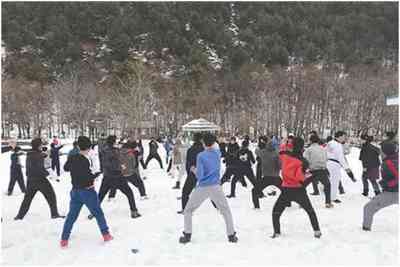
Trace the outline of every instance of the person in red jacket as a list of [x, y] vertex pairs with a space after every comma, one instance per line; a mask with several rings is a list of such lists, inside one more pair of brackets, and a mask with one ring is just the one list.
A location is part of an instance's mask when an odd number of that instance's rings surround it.
[[315, 212], [309, 199], [303, 184], [308, 173], [308, 164], [307, 160], [303, 158], [304, 142], [303, 138], [295, 137], [292, 143], [293, 147], [292, 151], [285, 151], [280, 154], [280, 157], [282, 169], [282, 191], [273, 208], [272, 217], [274, 230], [274, 234], [270, 238], [275, 238], [280, 236], [280, 218], [288, 202], [292, 201], [296, 202], [307, 212], [314, 231], [314, 235], [316, 238], [320, 238], [321, 234], [317, 217]]

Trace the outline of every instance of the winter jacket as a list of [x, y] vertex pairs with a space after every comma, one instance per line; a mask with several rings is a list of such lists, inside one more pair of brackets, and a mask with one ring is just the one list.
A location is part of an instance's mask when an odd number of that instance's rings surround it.
[[379, 148], [375, 146], [370, 143], [364, 143], [361, 148], [359, 159], [362, 162], [363, 168], [371, 169], [378, 168], [380, 165], [380, 160], [379, 158], [380, 152]]
[[136, 170], [138, 166], [137, 153], [138, 152], [133, 149], [125, 148], [122, 148], [120, 152], [120, 157], [121, 165], [125, 166], [125, 168], [121, 168], [121, 170], [122, 176], [127, 177], [131, 176], [135, 174], [136, 174]]
[[104, 146], [102, 159], [103, 171], [103, 176], [106, 178], [119, 178], [122, 176], [121, 172], [121, 168], [120, 153], [119, 149], [114, 147], [108, 144]]
[[240, 149], [239, 145], [236, 143], [233, 144], [229, 143], [227, 148], [226, 159], [226, 164], [229, 165], [234, 165], [238, 163], [238, 153]]
[[173, 163], [176, 164], [183, 164], [184, 162], [184, 152], [185, 154], [184, 148], [182, 144], [176, 143], [173, 149]]
[[172, 144], [171, 140], [166, 140], [164, 144], [164, 147], [167, 153], [168, 153], [172, 150], [173, 146], [173, 142]]
[[158, 146], [157, 142], [153, 140], [151, 142], [150, 140], [149, 147], [149, 153], [152, 154], [157, 154]]
[[72, 156], [77, 155], [80, 153], [80, 149], [77, 147], [75, 147], [68, 152], [68, 157]]
[[277, 151], [279, 148], [279, 141], [275, 136], [271, 139], [273, 140], [271, 141], [273, 149], [275, 149]]
[[41, 180], [46, 178], [49, 174], [49, 173], [45, 168], [44, 163], [44, 159], [48, 156], [44, 153], [40, 151], [29, 151], [27, 154], [25, 168], [26, 166], [26, 175], [29, 181], [30, 180]]
[[188, 150], [186, 154], [186, 162], [185, 166], [188, 176], [190, 173], [190, 169], [192, 166], [196, 166], [197, 155], [204, 150], [204, 149], [203, 145], [199, 142], [198, 143], [194, 143]]
[[64, 145], [59, 146], [55, 146], [53, 143], [50, 151], [50, 156], [53, 162], [54, 161], [59, 161], [59, 156], [60, 152], [59, 152]]
[[225, 158], [226, 156], [226, 143], [224, 142], [223, 142], [219, 143], [219, 145], [221, 154], [221, 158]]
[[308, 161], [301, 157], [297, 156], [290, 152], [280, 153], [280, 158], [282, 165], [282, 187], [297, 188], [302, 187], [305, 179], [305, 173], [308, 168]]
[[310, 145], [310, 147], [305, 150], [304, 154], [304, 158], [307, 159], [310, 165], [310, 170], [316, 170], [327, 169], [327, 154], [326, 149], [325, 149], [317, 143], [314, 143]]
[[275, 177], [279, 177], [279, 175], [281, 167], [281, 163], [278, 152], [275, 150], [272, 144], [268, 144], [265, 148], [258, 149], [256, 153], [256, 154], [260, 161], [261, 167], [261, 171], [262, 177], [268, 176]]
[[238, 151], [239, 165], [240, 167], [251, 168], [252, 164], [256, 163], [255, 162], [255, 159], [253, 153], [247, 148], [242, 148]]
[[220, 172], [221, 158], [221, 154], [219, 149], [208, 149], [201, 152], [197, 155], [196, 166], [196, 176], [198, 183], [198, 187], [206, 186], [219, 185], [220, 181]]
[[67, 161], [64, 166], [64, 171], [71, 173], [71, 181], [73, 189], [82, 189], [94, 186], [94, 180], [100, 173], [93, 174], [90, 168], [90, 162], [88, 158], [81, 154], [77, 154], [68, 157]]
[[398, 162], [398, 155], [396, 152], [396, 154], [385, 157], [383, 160], [381, 168], [381, 173], [382, 179], [380, 180], [380, 184], [382, 187], [383, 191], [392, 192], [398, 192], [399, 181], [398, 172], [399, 167]]
[[10, 157], [11, 161], [11, 168], [14, 168], [21, 167], [21, 165], [20, 156], [24, 154], [21, 152], [20, 151], [16, 152], [14, 148], [13, 152]]

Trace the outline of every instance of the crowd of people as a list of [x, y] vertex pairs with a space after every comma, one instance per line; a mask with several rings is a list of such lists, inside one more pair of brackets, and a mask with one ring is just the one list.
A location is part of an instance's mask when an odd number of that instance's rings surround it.
[[[259, 136], [254, 154], [250, 146], [252, 142], [248, 136], [244, 137], [239, 145], [237, 137], [224, 138], [208, 133], [194, 133], [191, 145], [178, 136], [175, 140], [167, 137], [161, 146], [165, 149], [167, 174], [177, 180], [173, 190], [181, 190], [181, 210], [177, 212], [184, 215], [184, 227], [183, 234], [179, 239], [180, 244], [191, 242], [193, 213], [206, 199], [210, 199], [212, 204], [221, 214], [225, 222], [228, 242], [238, 242], [234, 225], [233, 215], [229, 205], [228, 199], [236, 197], [236, 186], [238, 182], [246, 188], [249, 181], [252, 186], [250, 193], [254, 209], [260, 209], [260, 199], [275, 195], [280, 191], [272, 210], [273, 233], [271, 237], [276, 238], [281, 235], [280, 218], [285, 209], [295, 202], [308, 214], [315, 238], [320, 238], [322, 234], [316, 212], [305, 189], [311, 184], [313, 189], [312, 195], [319, 195], [318, 183], [322, 183], [325, 200], [325, 207], [331, 209], [343, 202], [338, 197], [345, 193], [341, 179], [356, 180], [345, 156], [349, 151], [346, 141], [347, 137], [345, 131], [337, 131], [333, 136], [322, 140], [314, 130], [305, 139], [292, 135], [283, 139], [273, 136]], [[7, 194], [11, 195], [17, 182], [24, 195], [16, 220], [23, 220], [37, 191], [43, 194], [50, 207], [51, 219], [66, 218], [61, 237], [61, 247], [67, 247], [70, 233], [83, 205], [90, 211], [89, 219], [95, 218], [104, 240], [109, 241], [113, 239], [106, 222], [106, 217], [101, 208], [101, 203], [109, 193], [109, 199], [114, 198], [118, 189], [128, 198], [130, 217], [135, 219], [141, 217], [135, 202], [135, 197], [129, 183], [138, 189], [142, 199], [148, 199], [144, 179], [140, 173], [140, 164], [144, 171], [152, 159], [156, 160], [163, 170], [163, 161], [159, 153], [160, 145], [155, 138], [151, 138], [149, 145], [149, 152], [145, 162], [142, 140], [133, 138], [122, 139], [117, 143], [117, 137], [112, 135], [106, 138], [103, 134], [96, 144], [92, 144], [88, 137], [80, 136], [73, 144], [73, 149], [68, 152], [66, 162], [63, 167], [64, 171], [70, 173], [72, 186], [70, 194], [70, 205], [67, 217], [58, 213], [56, 193], [48, 179], [50, 167], [60, 180], [60, 151], [63, 146], [56, 137], [51, 141], [49, 154], [46, 145], [41, 138], [36, 138], [31, 141], [31, 150], [26, 153], [26, 170], [27, 184], [25, 185], [20, 157], [24, 154], [15, 142], [11, 142], [8, 149], [1, 151], [11, 150], [11, 161], [10, 180]], [[370, 183], [375, 195], [365, 206], [362, 227], [366, 231], [370, 231], [374, 214], [379, 210], [390, 205], [398, 204], [398, 145], [394, 133], [388, 131], [387, 138], [379, 146], [373, 145], [373, 137], [366, 134], [360, 135], [361, 147], [359, 158], [362, 164], [362, 195], [368, 197]], [[102, 174], [99, 192], [95, 191], [95, 180]], [[225, 196], [222, 185], [230, 182], [230, 193]], [[269, 186], [273, 186], [273, 190], [264, 195], [264, 191]], [[98, 157], [99, 166], [95, 166], [94, 157]], [[221, 178], [222, 164], [225, 164], [225, 170]], [[97, 145], [97, 153], [92, 149]], [[182, 181], [186, 177], [182, 187]]]

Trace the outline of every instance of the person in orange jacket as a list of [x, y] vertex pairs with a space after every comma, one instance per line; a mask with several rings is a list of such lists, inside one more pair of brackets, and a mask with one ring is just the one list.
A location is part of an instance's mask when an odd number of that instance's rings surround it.
[[321, 237], [320, 229], [317, 217], [305, 189], [304, 184], [305, 179], [310, 176], [308, 168], [308, 164], [307, 160], [303, 158], [304, 142], [303, 138], [295, 137], [292, 143], [293, 147], [292, 151], [285, 151], [281, 152], [280, 157], [282, 169], [282, 191], [273, 208], [272, 217], [274, 230], [274, 234], [270, 238], [275, 238], [279, 237], [281, 233], [280, 228], [280, 218], [284, 210], [287, 206], [287, 203], [291, 201], [297, 202], [308, 214], [314, 233], [314, 237], [319, 238]]

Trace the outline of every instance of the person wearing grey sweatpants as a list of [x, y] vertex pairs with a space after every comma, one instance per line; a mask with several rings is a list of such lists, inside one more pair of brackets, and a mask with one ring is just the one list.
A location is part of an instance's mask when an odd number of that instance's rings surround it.
[[191, 193], [190, 198], [185, 208], [184, 213], [184, 233], [192, 233], [192, 216], [194, 211], [201, 206], [204, 201], [209, 198], [214, 202], [217, 208], [221, 213], [224, 219], [226, 226], [226, 231], [228, 236], [232, 235], [236, 232], [234, 230], [232, 214], [226, 198], [220, 185], [215, 185], [211, 186], [198, 187]]
[[382, 151], [385, 156], [382, 161], [381, 170], [381, 174], [382, 178], [379, 182], [382, 188], [383, 192], [377, 195], [364, 206], [363, 223], [362, 229], [365, 231], [370, 231], [375, 213], [384, 208], [399, 203], [399, 196], [398, 192], [399, 184], [398, 170], [399, 166], [398, 161], [398, 157], [397, 145], [389, 143], [382, 145]]
[[220, 176], [221, 154], [220, 150], [214, 146], [216, 138], [213, 134], [208, 133], [204, 135], [203, 140], [205, 146], [205, 150], [197, 155], [196, 163], [196, 167], [192, 167], [191, 171], [196, 174], [197, 181], [197, 185], [190, 195], [189, 200], [187, 203], [183, 212], [184, 216], [184, 227], [183, 236], [180, 237], [179, 242], [183, 244], [190, 242], [192, 231], [192, 220], [193, 212], [200, 207], [200, 205], [209, 197], [216, 207], [221, 213], [225, 221], [227, 234], [229, 242], [236, 243], [238, 239], [234, 230], [232, 214], [226, 198], [220, 185]]
[[375, 213], [384, 208], [399, 203], [399, 196], [398, 192], [384, 192], [376, 196], [364, 206], [363, 222], [363, 226], [364, 230], [370, 230], [372, 225], [373, 219], [373, 215], [374, 217]]

